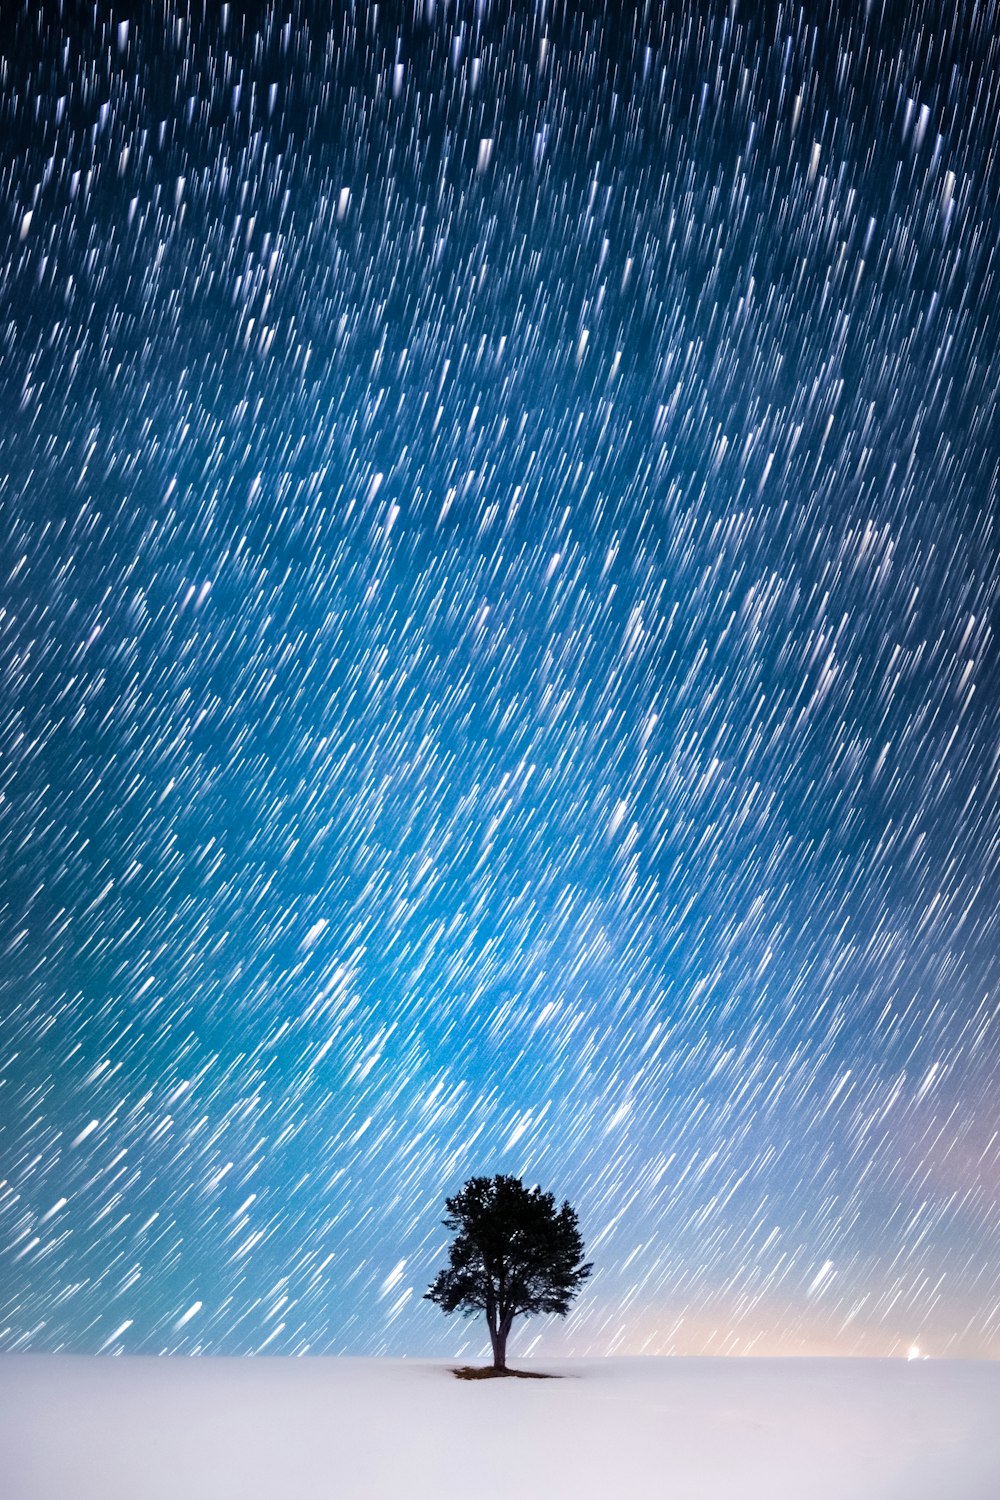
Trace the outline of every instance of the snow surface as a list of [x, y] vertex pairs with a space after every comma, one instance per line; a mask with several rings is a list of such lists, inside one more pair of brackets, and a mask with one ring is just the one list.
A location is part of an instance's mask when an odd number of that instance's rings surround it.
[[1000, 1364], [986, 1362], [657, 1358], [527, 1361], [520, 1367], [559, 1373], [559, 1380], [458, 1382], [443, 1361], [333, 1358], [167, 1358], [10, 1355], [0, 1358], [0, 1495], [5, 1500], [295, 1500], [334, 1496], [338, 1500], [514, 1500], [616, 1500], [636, 1496], [681, 1500], [997, 1500], [1000, 1495]]

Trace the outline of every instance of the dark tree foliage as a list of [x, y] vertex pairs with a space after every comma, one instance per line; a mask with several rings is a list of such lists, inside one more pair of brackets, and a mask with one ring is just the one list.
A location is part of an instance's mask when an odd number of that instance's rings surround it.
[[564, 1314], [593, 1267], [582, 1260], [584, 1249], [575, 1212], [566, 1201], [557, 1211], [553, 1194], [525, 1188], [518, 1177], [498, 1175], [471, 1178], [457, 1195], [446, 1199], [445, 1226], [457, 1233], [449, 1249], [449, 1266], [439, 1271], [425, 1297], [449, 1313], [457, 1311], [467, 1316], [485, 1312], [489, 1329], [495, 1370], [506, 1370], [506, 1343], [514, 1317], [523, 1314]]

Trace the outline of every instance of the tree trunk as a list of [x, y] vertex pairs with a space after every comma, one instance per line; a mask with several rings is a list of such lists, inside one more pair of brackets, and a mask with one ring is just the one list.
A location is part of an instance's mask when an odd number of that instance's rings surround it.
[[513, 1314], [509, 1313], [499, 1319], [495, 1329], [490, 1319], [490, 1333], [493, 1352], [493, 1368], [499, 1371], [507, 1371], [506, 1352], [507, 1341], [513, 1320]]
[[489, 1328], [493, 1357], [493, 1369], [500, 1371], [506, 1371], [506, 1345], [509, 1328], [502, 1323], [494, 1328], [493, 1322], [489, 1320]]

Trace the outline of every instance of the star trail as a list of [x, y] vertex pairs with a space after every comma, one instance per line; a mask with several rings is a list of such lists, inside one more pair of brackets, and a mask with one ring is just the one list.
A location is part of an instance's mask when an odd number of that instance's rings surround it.
[[420, 1301], [446, 1243], [442, 1200], [472, 1173], [512, 1172], [573, 1202], [596, 1273], [566, 1323], [516, 1328], [511, 1352], [802, 1352], [1000, 1356], [998, 537], [1000, 447], [1000, 8], [997, 4], [584, 6], [544, 3], [108, 7], [24, 4], [5, 19], [0, 51], [0, 1350], [440, 1354], [479, 1349], [483, 1334]]

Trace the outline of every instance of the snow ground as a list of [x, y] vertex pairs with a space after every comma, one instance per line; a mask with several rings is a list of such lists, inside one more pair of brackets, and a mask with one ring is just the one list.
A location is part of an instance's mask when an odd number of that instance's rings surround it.
[[1000, 1500], [1000, 1363], [815, 1359], [630, 1359], [525, 1361], [521, 1367], [561, 1374], [563, 1380], [458, 1382], [442, 1360], [164, 1358], [9, 1355], [0, 1357], [0, 1495], [6, 1500], [329, 1500], [627, 1500], [960, 1500]]

